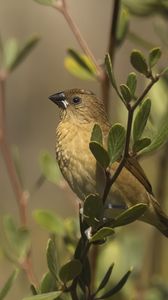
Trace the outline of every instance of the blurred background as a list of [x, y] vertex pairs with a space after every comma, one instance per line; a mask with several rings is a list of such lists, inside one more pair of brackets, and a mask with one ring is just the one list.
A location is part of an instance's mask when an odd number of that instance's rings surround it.
[[[49, 95], [65, 89], [77, 87], [91, 90], [101, 97], [100, 85], [97, 81], [82, 80], [69, 73], [64, 66], [67, 48], [72, 48], [81, 51], [63, 16], [57, 11], [49, 7], [37, 4], [32, 0], [27, 1], [17, 0], [0, 0], [0, 34], [3, 42], [12, 37], [16, 38], [22, 42], [29, 36], [35, 33], [40, 36], [40, 40], [35, 48], [18, 68], [12, 73], [7, 82], [6, 89], [6, 112], [8, 139], [11, 146], [15, 146], [19, 149], [23, 184], [26, 191], [31, 192], [41, 173], [39, 158], [42, 152], [46, 150], [55, 158], [55, 129], [58, 123], [59, 115], [57, 107], [47, 99]], [[108, 266], [109, 262], [115, 262], [114, 281], [132, 266], [134, 266], [137, 277], [143, 268], [143, 274], [148, 273], [147, 278], [151, 270], [150, 259], [155, 247], [158, 251], [159, 269], [157, 284], [165, 287], [164, 283], [168, 278], [168, 262], [167, 258], [168, 242], [164, 237], [159, 237], [159, 242], [153, 243], [153, 233], [154, 229], [138, 222], [117, 230], [117, 238], [101, 250], [100, 271]], [[65, 188], [61, 178], [61, 184], [54, 184], [46, 180], [36, 192], [30, 194], [28, 205], [29, 213], [29, 225], [31, 230], [33, 263], [36, 274], [39, 279], [47, 268], [45, 254], [48, 232], [43, 230], [35, 221], [31, 213], [37, 209], [45, 209], [53, 211], [64, 219], [76, 216], [78, 206], [76, 198], [67, 186]], [[159, 24], [167, 31], [167, 24], [165, 20], [165, 13], [160, 13], [156, 8], [145, 15], [139, 16], [134, 14], [130, 16], [129, 30], [137, 36], [130, 34], [116, 51], [115, 62], [115, 74], [119, 83], [125, 82], [128, 74], [132, 69], [129, 59], [130, 53], [133, 48], [139, 48], [145, 52], [149, 47], [148, 43], [163, 47], [161, 66], [166, 66], [168, 55], [166, 46], [158, 31]], [[99, 0], [68, 0], [68, 6], [70, 11], [98, 61], [103, 62], [108, 47], [113, 5], [113, 0]], [[2, 157], [0, 155], [0, 224], [2, 233], [2, 215], [11, 214], [18, 222], [18, 211], [15, 199]], [[160, 158], [164, 150], [162, 149], [154, 155], [142, 158], [141, 162], [155, 192], [157, 188], [157, 172]], [[119, 121], [125, 123], [126, 113], [116, 96], [115, 92], [110, 91], [109, 117], [112, 122]], [[15, 284], [6, 299], [21, 299], [29, 293], [29, 285], [24, 275], [20, 274]], [[10, 262], [6, 259], [1, 250], [0, 257], [0, 286], [2, 285], [13, 269]], [[156, 111], [162, 113], [166, 108], [165, 99], [154, 99], [154, 117]], [[124, 289], [126, 295], [122, 299], [134, 299], [130, 297], [131, 285], [137, 286], [136, 277], [134, 275], [133, 283], [129, 283]], [[162, 297], [161, 292], [153, 293], [154, 286], [149, 299], [167, 299]], [[138, 90], [141, 91], [146, 82], [139, 76]], [[164, 205], [168, 213], [168, 208], [165, 200]], [[163, 245], [163, 251], [157, 249]], [[108, 262], [104, 261], [104, 257], [108, 258]], [[152, 93], [157, 95], [158, 90]], [[143, 44], [142, 39], [147, 42]], [[162, 94], [166, 95], [164, 90]]]

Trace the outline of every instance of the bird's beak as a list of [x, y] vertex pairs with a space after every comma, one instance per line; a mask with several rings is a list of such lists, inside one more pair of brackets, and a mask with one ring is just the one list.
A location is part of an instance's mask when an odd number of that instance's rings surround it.
[[67, 108], [68, 104], [67, 99], [66, 101], [66, 97], [64, 93], [65, 92], [59, 92], [57, 93], [52, 95], [48, 97], [48, 98], [56, 104], [58, 105], [58, 107], [65, 109]]

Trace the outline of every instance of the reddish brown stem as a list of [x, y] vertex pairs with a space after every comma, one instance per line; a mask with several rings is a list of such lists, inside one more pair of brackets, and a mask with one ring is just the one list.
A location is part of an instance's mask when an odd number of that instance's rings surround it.
[[[8, 174], [16, 199], [18, 206], [21, 226], [27, 227], [27, 194], [26, 192], [22, 190], [22, 187], [18, 177], [12, 157], [9, 145], [7, 141], [6, 126], [5, 104], [5, 82], [7, 78], [7, 74], [2, 71], [0, 73], [0, 148], [7, 170]], [[34, 275], [34, 274], [31, 261], [30, 252], [29, 252], [25, 258], [24, 263], [23, 261], [22, 266], [25, 271], [30, 282], [36, 285], [37, 281]]]

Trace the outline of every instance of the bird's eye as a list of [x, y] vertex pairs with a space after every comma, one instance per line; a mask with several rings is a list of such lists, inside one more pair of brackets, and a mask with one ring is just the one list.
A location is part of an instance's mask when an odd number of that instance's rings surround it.
[[77, 96], [72, 99], [72, 103], [76, 105], [77, 104], [81, 103], [81, 98]]

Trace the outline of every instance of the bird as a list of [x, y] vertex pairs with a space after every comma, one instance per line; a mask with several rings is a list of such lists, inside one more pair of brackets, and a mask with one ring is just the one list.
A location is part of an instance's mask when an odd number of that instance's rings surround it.
[[[52, 94], [49, 99], [59, 107], [60, 113], [60, 120], [56, 130], [56, 157], [58, 164], [63, 176], [73, 191], [81, 201], [85, 201], [86, 197], [91, 194], [98, 194], [102, 197], [105, 186], [105, 173], [101, 166], [100, 166], [91, 152], [89, 146], [92, 131], [95, 124], [98, 124], [102, 130], [104, 147], [107, 147], [107, 138], [111, 125], [108, 120], [103, 101], [92, 92], [82, 89], [74, 88]], [[126, 160], [125, 165], [111, 188], [107, 198], [107, 203], [112, 203], [113, 206], [118, 205], [123, 208], [128, 208], [140, 203], [146, 204], [147, 208], [140, 220], [150, 224], [157, 228], [164, 236], [168, 237], [168, 217], [163, 211], [159, 203], [154, 196], [151, 185], [138, 161], [135, 157], [131, 157]], [[119, 165], [119, 160], [110, 165], [110, 173], [113, 174]]]

